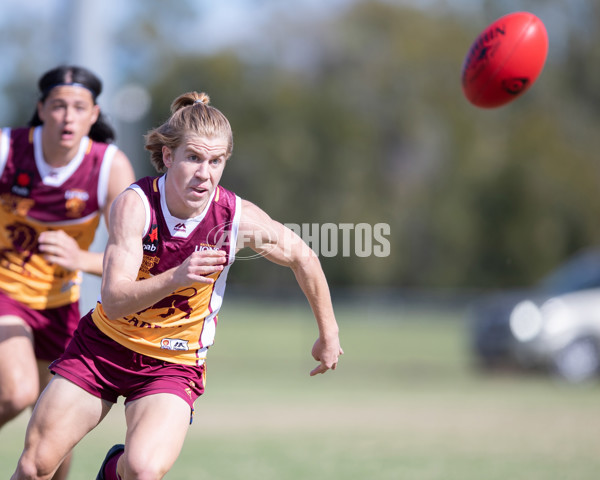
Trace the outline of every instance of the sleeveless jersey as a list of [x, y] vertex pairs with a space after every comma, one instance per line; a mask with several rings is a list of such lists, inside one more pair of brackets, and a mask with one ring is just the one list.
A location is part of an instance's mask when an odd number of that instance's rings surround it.
[[77, 241], [80, 248], [87, 250], [92, 243], [100, 217], [100, 210], [105, 206], [111, 162], [117, 149], [114, 145], [95, 142], [85, 136], [81, 141], [78, 152], [69, 164], [55, 170], [44, 161], [41, 139], [42, 126], [33, 128], [2, 129], [0, 140], [0, 289], [12, 298], [36, 310], [59, 307], [79, 300], [81, 277], [80, 272], [69, 271], [45, 260], [38, 248], [38, 237], [41, 232], [49, 230], [63, 230]]
[[211, 285], [196, 283], [179, 289], [149, 307], [129, 316], [111, 320], [105, 314], [100, 300], [92, 314], [93, 321], [102, 332], [117, 342], [138, 353], [169, 362], [190, 365], [202, 365], [208, 349], [213, 343], [217, 321], [217, 315], [222, 303], [228, 271], [235, 258], [236, 243], [241, 211], [241, 198], [220, 186], [215, 189], [205, 210], [197, 217], [187, 220], [178, 219], [170, 215], [164, 196], [164, 175], [159, 177], [146, 177], [133, 184], [130, 188], [138, 193], [145, 206], [146, 218], [143, 240], [143, 259], [137, 277], [138, 282], [179, 265], [196, 250], [209, 249], [226, 251], [227, 260], [223, 270], [212, 275], [215, 281]]

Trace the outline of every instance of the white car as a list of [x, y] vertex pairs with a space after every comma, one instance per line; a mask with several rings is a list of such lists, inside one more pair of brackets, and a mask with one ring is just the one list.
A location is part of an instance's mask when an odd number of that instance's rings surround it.
[[570, 382], [579, 382], [600, 376], [600, 249], [590, 249], [577, 254], [534, 287], [497, 293], [479, 298], [470, 308], [470, 329], [473, 351], [481, 366], [492, 368], [507, 364], [528, 368], [551, 370]]
[[574, 383], [590, 379], [598, 374], [600, 370], [600, 289], [588, 289], [551, 297], [539, 305], [531, 300], [523, 300], [514, 307], [509, 318], [510, 330], [514, 338], [513, 347], [513, 354], [518, 363], [526, 367], [549, 367], [562, 377]]

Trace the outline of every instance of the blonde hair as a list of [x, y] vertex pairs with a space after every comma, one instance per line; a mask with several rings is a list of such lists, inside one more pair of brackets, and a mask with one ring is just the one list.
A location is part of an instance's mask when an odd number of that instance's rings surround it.
[[233, 149], [233, 135], [229, 120], [217, 109], [209, 105], [210, 98], [206, 93], [188, 92], [177, 97], [171, 104], [171, 115], [167, 121], [160, 126], [149, 131], [145, 136], [145, 148], [151, 152], [151, 162], [159, 173], [167, 171], [164, 164], [162, 150], [164, 145], [173, 151], [184, 142], [186, 135], [190, 134], [210, 138], [228, 138], [228, 145], [226, 155], [229, 159]]

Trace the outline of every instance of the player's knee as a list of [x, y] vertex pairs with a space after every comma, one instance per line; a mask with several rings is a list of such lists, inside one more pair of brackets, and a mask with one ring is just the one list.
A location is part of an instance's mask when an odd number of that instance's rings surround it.
[[12, 391], [0, 393], [0, 425], [2, 425], [20, 414], [24, 410], [34, 405], [37, 399], [39, 393], [36, 387], [25, 384], [22, 387]]
[[153, 461], [141, 462], [129, 461], [125, 461], [124, 466], [125, 474], [124, 479], [149, 480], [158, 480], [162, 479], [169, 469]]
[[133, 470], [126, 470], [125, 479], [148, 480], [159, 480], [163, 478], [167, 471], [160, 471], [147, 466], [142, 467], [144, 468]]
[[15, 474], [12, 478], [15, 480], [46, 480], [50, 478], [52, 473], [46, 469], [39, 463], [39, 459], [32, 458], [24, 454], [19, 460]]

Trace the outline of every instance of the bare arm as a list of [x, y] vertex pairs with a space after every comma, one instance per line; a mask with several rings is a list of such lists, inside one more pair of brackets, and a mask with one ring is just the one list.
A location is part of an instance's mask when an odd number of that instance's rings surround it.
[[117, 318], [132, 314], [150, 306], [160, 299], [165, 297], [180, 287], [196, 283], [213, 283], [213, 279], [206, 276], [222, 270], [227, 257], [223, 251], [210, 251], [194, 252], [180, 265], [152, 277], [138, 281], [137, 276], [143, 257], [142, 239], [144, 234], [145, 214], [144, 206], [138, 194], [131, 190], [125, 190], [114, 202], [110, 215], [109, 237], [104, 257], [104, 271], [101, 291], [103, 308], [109, 318]]
[[308, 300], [316, 320], [319, 332], [319, 336], [312, 349], [312, 356], [321, 363], [309, 374], [315, 375], [337, 367], [338, 360], [343, 351], [340, 345], [338, 325], [335, 318], [328, 285], [317, 256], [300, 237], [280, 223], [272, 219], [263, 211], [251, 202], [243, 201], [239, 237], [241, 241], [240, 248], [247, 246], [274, 263], [291, 268], [300, 287]]
[[[102, 275], [102, 265], [103, 253], [80, 249], [76, 241], [62, 230], [45, 231], [39, 236], [40, 251], [44, 252], [47, 260], [70, 270], [80, 270], [87, 273], [98, 275]], [[116, 196], [135, 181], [134, 171], [128, 159], [124, 153], [118, 150], [112, 161], [108, 185], [106, 204], [103, 210], [103, 215], [108, 228], [109, 222], [109, 210]]]

